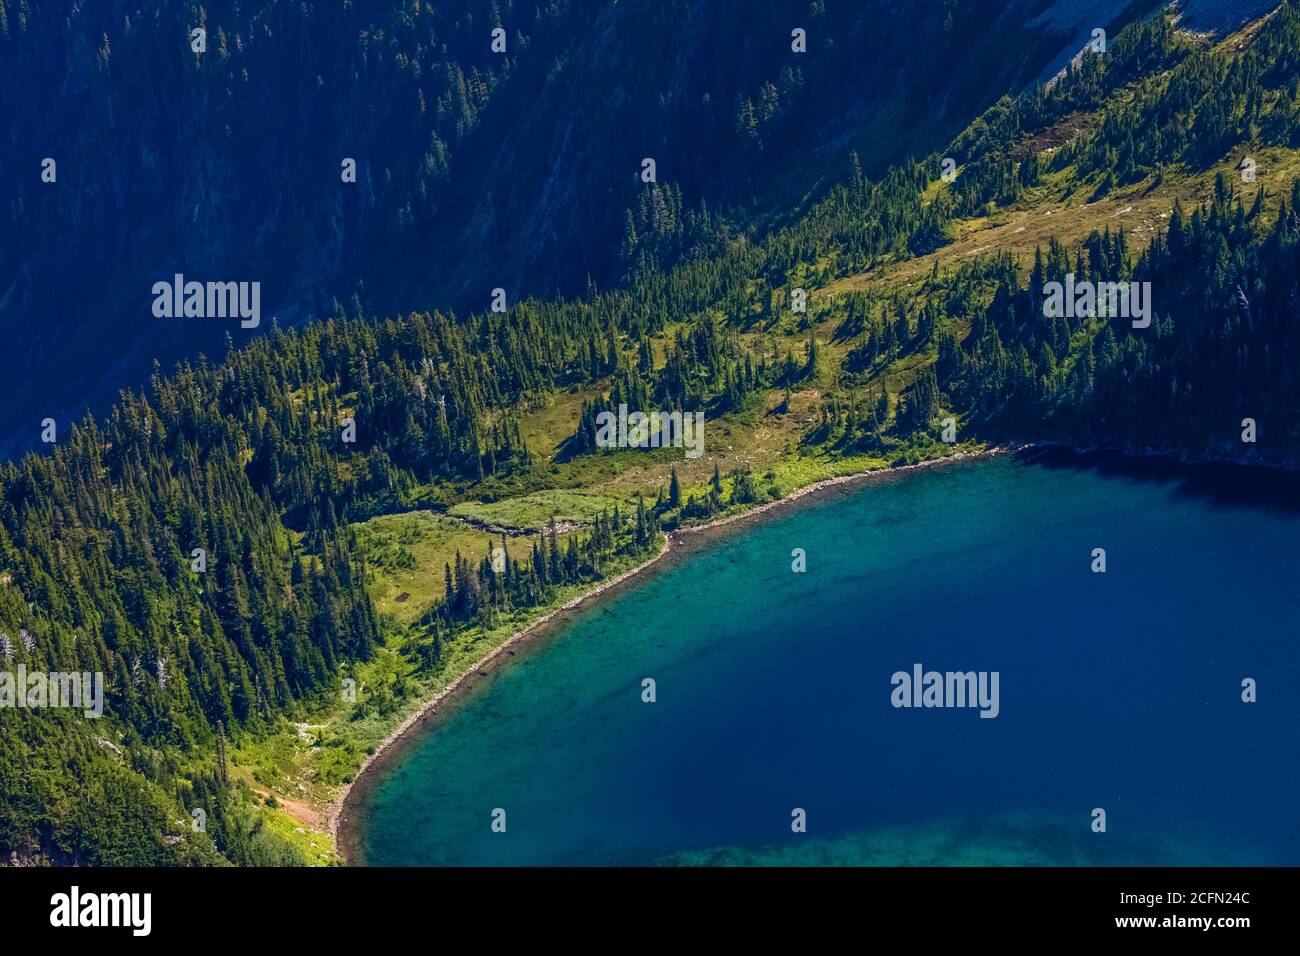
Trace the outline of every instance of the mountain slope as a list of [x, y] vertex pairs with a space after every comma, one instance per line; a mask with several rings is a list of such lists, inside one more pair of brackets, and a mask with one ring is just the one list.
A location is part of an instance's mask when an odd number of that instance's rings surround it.
[[[261, 282], [262, 330], [328, 314], [391, 315], [412, 309], [481, 310], [496, 286], [511, 297], [581, 293], [590, 279], [606, 287], [623, 277], [632, 259], [652, 254], [662, 265], [727, 233], [760, 230], [800, 211], [840, 175], [852, 150], [867, 173], [935, 148], [1002, 93], [1022, 87], [1071, 45], [1052, 19], [1038, 20], [1047, 0], [832, 4], [787, 0], [631, 4], [581, 0], [532, 5], [471, 0], [432, 4], [153, 3], [39, 4], [6, 0], [0, 8], [0, 180], [6, 182], [8, 227], [0, 238], [0, 327], [18, 386], [0, 395], [0, 450], [31, 447], [44, 417], [73, 420], [90, 401], [101, 412], [119, 387], [143, 383], [155, 362], [224, 352], [227, 333], [240, 343], [256, 333], [229, 322], [155, 318], [151, 284], [179, 273], [195, 280]], [[646, 197], [636, 177], [646, 156], [656, 158], [661, 193]], [[200, 24], [209, 32], [207, 53], [193, 54], [187, 37]], [[793, 28], [807, 30], [808, 53], [791, 51]], [[345, 156], [357, 161], [357, 182], [339, 181]], [[490, 30], [506, 30], [506, 52], [492, 53]], [[40, 180], [45, 158], [57, 161], [56, 183]], [[1152, 5], [1140, 2], [1121, 13], [1111, 29]], [[628, 213], [641, 242], [628, 254]]]

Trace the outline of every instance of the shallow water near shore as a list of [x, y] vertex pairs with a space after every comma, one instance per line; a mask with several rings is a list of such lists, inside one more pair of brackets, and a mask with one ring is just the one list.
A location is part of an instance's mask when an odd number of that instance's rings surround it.
[[[944, 466], [873, 483], [756, 521], [582, 611], [544, 642], [483, 679], [379, 766], [349, 814], [354, 861], [375, 865], [696, 864], [1300, 864], [1300, 558], [1300, 479], [1237, 468], [1194, 467], [1052, 452]], [[894, 708], [890, 676], [920, 663], [926, 670], [999, 672], [999, 715], [985, 720], [972, 708]], [[1106, 548], [1107, 573], [1091, 573], [1092, 550]], [[807, 833], [791, 832], [792, 809], [806, 810]], [[1245, 677], [1258, 683], [1258, 703], [1241, 702]], [[1093, 808], [1107, 811], [1107, 832], [1091, 832]], [[655, 679], [657, 702], [642, 702], [642, 679]], [[790, 570], [795, 547], [807, 552], [807, 572]], [[506, 833], [491, 831], [496, 808], [506, 811]]]

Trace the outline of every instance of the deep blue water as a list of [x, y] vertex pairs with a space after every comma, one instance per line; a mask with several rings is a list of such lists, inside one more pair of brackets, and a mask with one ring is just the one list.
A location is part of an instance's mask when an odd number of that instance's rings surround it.
[[[1001, 459], [915, 471], [753, 524], [583, 613], [558, 635], [482, 683], [379, 773], [360, 813], [361, 856], [369, 864], [793, 863], [1300, 864], [1300, 513], [1295, 476], [1052, 455], [1037, 463]], [[890, 705], [891, 675], [920, 663], [928, 670], [999, 672], [1000, 715], [982, 720], [975, 709], [898, 709]], [[807, 810], [807, 833], [791, 832], [792, 808]], [[1092, 549], [1107, 550], [1107, 573], [1091, 573]], [[1245, 677], [1258, 681], [1258, 703], [1240, 700]], [[1091, 832], [1092, 809], [1106, 810], [1107, 832]], [[641, 702], [644, 677], [657, 681], [657, 702]], [[794, 547], [807, 551], [807, 572], [790, 570]], [[506, 833], [491, 832], [493, 809], [506, 810]]]

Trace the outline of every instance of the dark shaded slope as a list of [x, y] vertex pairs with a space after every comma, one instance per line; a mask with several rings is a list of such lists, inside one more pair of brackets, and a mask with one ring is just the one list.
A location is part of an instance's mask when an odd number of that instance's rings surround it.
[[[936, 147], [996, 96], [1031, 79], [1060, 46], [1061, 37], [1028, 24], [1045, 3], [808, 4], [800, 0], [646, 3], [575, 0], [538, 5], [469, 0], [432, 4], [138, 3], [31, 5], [5, 0], [0, 6], [0, 179], [7, 187], [0, 251], [0, 327], [12, 382], [0, 397], [0, 450], [30, 446], [46, 416], [64, 421], [146, 377], [153, 361], [223, 351], [226, 334], [247, 338], [236, 322], [153, 318], [150, 284], [179, 272], [191, 279], [261, 281], [263, 326], [326, 313], [389, 313], [414, 308], [482, 308], [492, 287], [518, 294], [570, 294], [618, 280], [626, 266], [628, 212], [640, 239], [635, 256], [649, 254], [665, 264], [718, 233], [717, 220], [690, 216], [703, 202], [744, 230], [799, 211], [858, 153], [867, 172]], [[644, 156], [656, 157], [661, 195], [636, 179]], [[210, 33], [207, 53], [192, 54], [187, 31], [202, 22]], [[507, 54], [491, 53], [489, 32], [498, 21], [508, 30]], [[358, 160], [358, 183], [340, 184], [339, 163], [346, 155]], [[41, 160], [58, 160], [58, 183], [40, 182]], [[808, 53], [791, 52], [792, 28], [807, 29]]]

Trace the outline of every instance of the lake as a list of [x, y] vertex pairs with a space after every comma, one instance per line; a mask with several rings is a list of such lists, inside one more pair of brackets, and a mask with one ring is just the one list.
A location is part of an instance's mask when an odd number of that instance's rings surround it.
[[[871, 481], [742, 525], [710, 546], [602, 600], [477, 684], [372, 773], [363, 798], [351, 808], [359, 861], [374, 865], [779, 864], [930, 864], [1153, 865], [1300, 864], [1300, 477], [1290, 474], [1050, 451], [936, 467]], [[894, 707], [895, 676], [919, 666], [923, 672], [997, 674], [997, 716], [981, 718], [978, 706]], [[805, 555], [806, 571], [792, 571], [795, 548]], [[1106, 572], [1094, 573], [1097, 548], [1105, 550]], [[1246, 679], [1254, 681], [1255, 702], [1242, 701]], [[646, 678], [654, 680], [654, 702], [644, 702]]]

